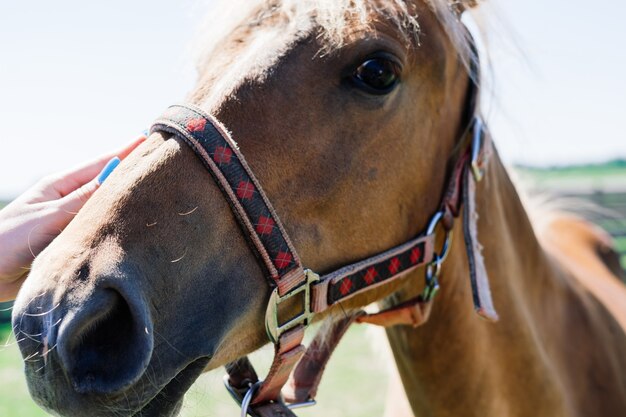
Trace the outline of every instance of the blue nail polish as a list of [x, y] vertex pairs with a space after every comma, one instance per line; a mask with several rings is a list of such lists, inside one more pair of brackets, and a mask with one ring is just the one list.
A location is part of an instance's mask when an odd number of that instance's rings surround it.
[[113, 171], [119, 164], [121, 161], [118, 157], [114, 157], [109, 161], [100, 173], [97, 178], [97, 183], [102, 184], [106, 179]]

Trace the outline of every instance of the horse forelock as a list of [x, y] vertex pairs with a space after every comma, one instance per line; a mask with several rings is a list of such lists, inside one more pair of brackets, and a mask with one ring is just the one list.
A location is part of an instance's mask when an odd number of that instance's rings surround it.
[[[207, 57], [217, 48], [222, 47], [226, 37], [231, 35], [239, 29], [252, 29], [264, 26], [271, 27], [276, 25], [264, 25], [265, 22], [282, 21], [289, 31], [301, 34], [314, 31], [321, 45], [321, 54], [330, 52], [343, 46], [350, 34], [357, 31], [370, 29], [376, 21], [383, 20], [391, 27], [395, 28], [400, 37], [410, 46], [419, 46], [421, 30], [418, 15], [412, 1], [402, 0], [221, 0], [213, 7], [201, 29], [195, 45], [197, 68], [200, 75], [207, 69]], [[471, 41], [466, 30], [459, 24], [458, 5], [465, 1], [455, 0], [423, 0], [432, 10], [450, 38], [463, 57], [470, 56], [469, 51]]]

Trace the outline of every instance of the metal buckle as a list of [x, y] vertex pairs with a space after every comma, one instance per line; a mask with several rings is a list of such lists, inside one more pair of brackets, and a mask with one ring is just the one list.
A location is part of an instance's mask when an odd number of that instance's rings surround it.
[[470, 165], [472, 173], [476, 182], [480, 182], [484, 176], [484, 162], [481, 157], [481, 153], [483, 145], [484, 125], [482, 119], [479, 117], [475, 117], [474, 121], [472, 138], [471, 161]]
[[246, 417], [248, 414], [248, 410], [255, 393], [261, 385], [263, 381], [259, 381], [251, 386], [250, 387], [244, 396], [241, 402], [241, 412], [240, 417]]
[[[435, 255], [441, 263], [445, 260], [449, 252], [451, 246], [452, 236], [452, 230], [446, 230], [445, 240], [441, 249], [438, 253], [436, 251]], [[442, 211], [438, 211], [432, 218], [427, 228], [426, 235], [433, 235], [437, 227], [444, 217], [445, 213]]]
[[[303, 284], [281, 297], [278, 292], [278, 287], [272, 291], [266, 312], [265, 323], [268, 336], [271, 341], [276, 344], [283, 333], [292, 329], [301, 324], [306, 325], [310, 324], [310, 320], [314, 314], [311, 308], [311, 285], [320, 279], [319, 275], [309, 269], [304, 270], [306, 280]], [[278, 306], [285, 301], [303, 293], [304, 298], [302, 313], [288, 320], [282, 324], [279, 323], [278, 312]]]
[[[434, 252], [434, 260], [426, 266], [425, 277], [425, 288], [421, 295], [422, 301], [429, 301], [433, 299], [439, 290], [439, 285], [438, 278], [440, 274], [443, 261], [447, 258], [451, 247], [452, 237], [452, 230], [446, 230], [444, 242], [439, 252]], [[442, 211], [438, 211], [432, 218], [427, 228], [426, 235], [430, 235], [434, 234], [437, 227], [444, 217], [445, 213]]]
[[426, 268], [425, 281], [425, 286], [424, 290], [421, 295], [422, 300], [427, 302], [432, 300], [435, 296], [439, 289], [439, 285], [438, 278], [441, 270], [442, 258], [436, 255], [436, 259], [432, 263], [428, 264]]
[[[249, 414], [253, 416], [257, 415], [249, 409], [254, 396], [262, 384], [263, 381], [258, 381], [254, 384], [250, 383], [247, 391], [242, 397], [240, 392], [231, 385], [229, 381], [229, 376], [225, 375], [223, 379], [224, 384], [231, 397], [241, 408], [241, 417], [245, 417]], [[317, 404], [316, 400], [310, 399], [301, 403], [285, 404], [281, 397], [280, 401], [288, 408], [291, 410], [312, 406]]]
[[291, 410], [309, 407], [317, 404], [317, 401], [313, 399], [309, 399], [309, 400], [299, 403], [287, 404], [287, 408]]
[[253, 398], [255, 394], [261, 385], [263, 381], [258, 381], [255, 383], [249, 383], [248, 388], [243, 396], [241, 394], [237, 389], [230, 384], [229, 379], [229, 375], [225, 375], [223, 379], [224, 384], [228, 392], [233, 399], [241, 408], [241, 412], [240, 417], [246, 417], [249, 413], [252, 417], [256, 415], [249, 411], [250, 405]]

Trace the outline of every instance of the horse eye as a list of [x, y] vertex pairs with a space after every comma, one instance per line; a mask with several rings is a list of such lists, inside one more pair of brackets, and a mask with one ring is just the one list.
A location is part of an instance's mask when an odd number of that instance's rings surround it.
[[352, 75], [352, 79], [355, 85], [363, 89], [368, 93], [381, 95], [390, 93], [398, 83], [401, 70], [400, 66], [395, 62], [387, 58], [375, 58], [369, 59], [358, 66]]

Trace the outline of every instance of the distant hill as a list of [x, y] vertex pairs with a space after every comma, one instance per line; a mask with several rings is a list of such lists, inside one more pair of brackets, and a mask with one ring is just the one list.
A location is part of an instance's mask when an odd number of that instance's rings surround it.
[[543, 167], [519, 165], [514, 168], [525, 182], [541, 189], [548, 189], [560, 192], [575, 193], [606, 192], [613, 192], [626, 193], [626, 160], [621, 158], [602, 163]]
[[549, 172], [555, 175], [577, 174], [584, 175], [602, 175], [619, 173], [620, 174], [626, 173], [626, 159], [620, 158], [601, 163], [580, 164], [568, 165], [558, 165], [543, 167], [528, 165], [517, 165], [516, 168], [521, 171], [534, 172], [541, 172], [545, 173]]

